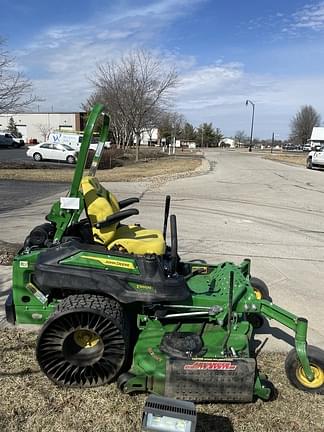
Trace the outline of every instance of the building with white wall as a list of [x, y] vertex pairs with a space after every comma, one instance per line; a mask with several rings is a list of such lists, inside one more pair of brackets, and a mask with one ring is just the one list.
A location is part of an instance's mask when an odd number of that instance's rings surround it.
[[235, 148], [235, 140], [231, 138], [224, 138], [220, 141], [218, 146], [221, 147]]
[[4, 113], [0, 114], [0, 131], [6, 131], [11, 117], [13, 118], [18, 130], [22, 134], [22, 138], [27, 142], [32, 139], [36, 139], [40, 142], [44, 141], [44, 135], [52, 131], [64, 130], [73, 132], [76, 131], [82, 131], [84, 128], [86, 113], [82, 112], [26, 112], [22, 113]]
[[141, 134], [141, 145], [152, 145], [154, 146], [159, 144], [159, 133], [158, 128], [150, 128], [152, 129], [143, 130]]
[[311, 137], [309, 141], [310, 141], [311, 146], [314, 147], [317, 145], [324, 145], [324, 127], [314, 127], [312, 131]]

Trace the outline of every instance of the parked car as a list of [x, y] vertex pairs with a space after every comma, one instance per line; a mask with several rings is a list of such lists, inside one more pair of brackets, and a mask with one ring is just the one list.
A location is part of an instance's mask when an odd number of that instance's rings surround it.
[[310, 144], [305, 144], [304, 146], [303, 144], [303, 149], [301, 149], [305, 152], [309, 152], [313, 149], [312, 148]]
[[318, 150], [320, 151], [313, 150], [310, 152], [309, 153], [306, 160], [306, 168], [311, 169], [315, 167], [320, 168], [324, 168], [324, 148], [322, 147]]
[[298, 147], [294, 144], [286, 144], [282, 146], [283, 150], [290, 151], [294, 151], [298, 150]]
[[18, 148], [24, 146], [24, 141], [18, 138], [13, 137], [10, 133], [0, 133], [0, 147], [9, 147]]
[[38, 162], [44, 160], [48, 160], [65, 161], [70, 164], [75, 164], [77, 157], [77, 152], [71, 147], [67, 145], [63, 144], [57, 144], [45, 142], [38, 144], [34, 145], [28, 148], [27, 152], [27, 156], [31, 157]]

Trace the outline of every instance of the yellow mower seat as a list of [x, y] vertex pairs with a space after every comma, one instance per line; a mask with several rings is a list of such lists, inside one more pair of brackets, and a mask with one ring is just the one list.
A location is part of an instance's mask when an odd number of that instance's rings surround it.
[[118, 201], [114, 195], [103, 187], [95, 177], [86, 176], [81, 179], [81, 189], [83, 194], [86, 211], [92, 227], [93, 238], [96, 242], [105, 245], [109, 251], [115, 247], [128, 253], [132, 253], [141, 255], [154, 253], [158, 255], [164, 254], [165, 250], [165, 242], [161, 232], [158, 230], [151, 230], [135, 225], [119, 225], [119, 223], [113, 223], [106, 227], [102, 228], [96, 228], [95, 225], [99, 222], [104, 221], [107, 217], [112, 215], [120, 210]]
[[157, 230], [148, 229], [135, 225], [123, 225], [116, 229], [116, 234], [113, 241], [108, 245], [107, 249], [112, 249], [114, 246], [122, 250], [127, 250], [128, 253], [132, 253], [141, 255], [146, 254], [152, 254], [163, 255], [165, 252], [165, 242], [161, 232]]
[[99, 229], [95, 227], [96, 223], [103, 221], [109, 216], [119, 211], [119, 205], [115, 196], [104, 188], [95, 177], [86, 176], [81, 179], [81, 189], [83, 194], [86, 211], [92, 227], [93, 236], [95, 241], [102, 244], [107, 245], [111, 242], [114, 237], [118, 223], [112, 224], [107, 227]]

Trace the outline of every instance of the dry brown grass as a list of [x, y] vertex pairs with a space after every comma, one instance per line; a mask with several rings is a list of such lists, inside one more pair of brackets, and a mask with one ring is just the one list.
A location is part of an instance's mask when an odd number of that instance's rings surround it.
[[307, 154], [269, 154], [263, 157], [266, 159], [268, 159], [272, 160], [286, 163], [296, 165], [300, 165], [305, 166], [306, 164], [306, 160]]
[[[133, 181], [148, 178], [159, 175], [170, 175], [187, 172], [191, 172], [201, 165], [201, 159], [179, 159], [171, 157], [169, 158], [162, 158], [155, 160], [114, 168], [110, 170], [97, 170], [97, 176], [100, 181], [118, 182], [119, 181]], [[0, 179], [11, 179], [18, 180], [39, 181], [70, 182], [72, 178], [74, 170], [68, 168], [56, 169], [47, 168], [41, 169], [20, 169], [4, 168], [0, 170]]]
[[14, 257], [22, 246], [22, 244], [18, 243], [10, 243], [0, 240], [0, 265], [11, 265]]
[[[95, 389], [75, 390], [55, 387], [40, 371], [34, 357], [35, 334], [16, 330], [6, 329], [1, 332], [0, 340], [1, 345], [0, 382], [1, 401], [0, 406], [0, 431], [5, 432], [126, 432], [140, 431], [141, 412], [147, 395], [129, 396], [121, 394], [113, 384]], [[299, 392], [290, 386], [283, 372], [284, 354], [267, 353], [260, 356], [259, 365], [269, 376], [277, 388], [280, 396], [274, 401], [267, 403], [260, 401], [250, 404], [206, 404], [197, 406], [199, 414], [197, 432], [232, 432], [251, 432], [255, 431], [270, 432], [324, 432], [324, 397]]]

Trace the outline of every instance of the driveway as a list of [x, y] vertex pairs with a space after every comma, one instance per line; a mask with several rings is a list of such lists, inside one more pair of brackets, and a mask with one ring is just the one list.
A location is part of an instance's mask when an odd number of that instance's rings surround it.
[[[128, 196], [141, 196], [140, 215], [131, 219], [149, 227], [163, 227], [163, 202], [166, 194], [172, 194], [171, 211], [177, 215], [178, 226], [179, 252], [183, 259], [201, 258], [213, 263], [228, 260], [239, 263], [246, 257], [252, 258], [252, 274], [266, 281], [274, 302], [294, 313], [309, 318], [309, 342], [324, 348], [323, 313], [324, 299], [322, 285], [324, 278], [324, 202], [323, 198], [324, 190], [323, 173], [265, 160], [255, 153], [221, 150], [205, 152], [211, 164], [211, 171], [201, 176], [174, 180], [162, 184], [157, 181], [137, 183], [113, 183], [105, 185], [121, 198]], [[10, 212], [0, 214], [0, 240], [22, 241], [26, 233], [37, 223], [41, 223], [53, 199], [46, 198], [18, 211], [24, 218], [23, 224], [16, 213]], [[270, 327], [264, 329], [261, 338], [266, 339], [271, 331], [277, 338], [270, 337], [265, 347], [269, 349], [290, 349], [291, 336], [272, 320]], [[6, 230], [2, 228], [6, 221]]]

